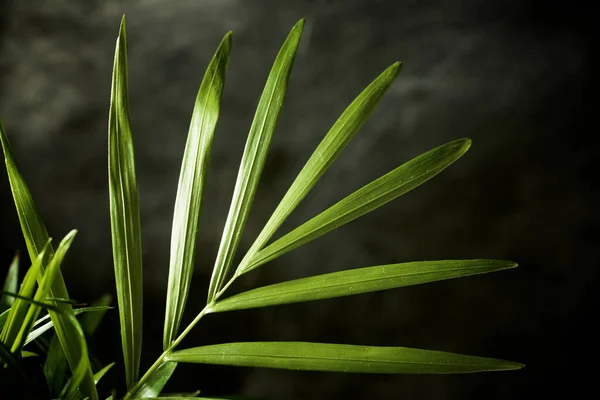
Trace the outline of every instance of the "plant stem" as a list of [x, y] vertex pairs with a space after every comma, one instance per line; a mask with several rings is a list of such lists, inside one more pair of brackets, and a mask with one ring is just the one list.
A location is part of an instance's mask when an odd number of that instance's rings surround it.
[[234, 275], [215, 296], [213, 300], [205, 306], [202, 310], [185, 329], [157, 359], [135, 385], [126, 395], [123, 400], [128, 400], [142, 387], [151, 376], [164, 362], [165, 357], [171, 353], [183, 340], [201, 319], [205, 315], [211, 312], [212, 307], [220, 297], [239, 275]]

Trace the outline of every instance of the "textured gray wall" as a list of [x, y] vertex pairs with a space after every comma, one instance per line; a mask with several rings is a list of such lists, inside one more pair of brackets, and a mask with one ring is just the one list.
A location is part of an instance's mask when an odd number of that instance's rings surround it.
[[[289, 230], [357, 188], [420, 153], [457, 137], [472, 137], [474, 146], [464, 159], [421, 188], [241, 279], [235, 290], [323, 272], [402, 261], [453, 258], [497, 258], [518, 260], [521, 269], [491, 275], [342, 299], [208, 317], [187, 344], [250, 340], [302, 340], [421, 347], [518, 360], [529, 366], [522, 372], [465, 376], [372, 376], [186, 366], [177, 372], [172, 387], [221, 394], [241, 393], [282, 399], [403, 398], [409, 399], [524, 398], [544, 394], [545, 382], [568, 382], [570, 375], [562, 363], [572, 363], [591, 333], [578, 333], [589, 314], [597, 277], [598, 214], [593, 214], [592, 149], [585, 136], [589, 111], [590, 13], [579, 5], [536, 1], [395, 1], [244, 1], [240, 0], [166, 1], [3, 1], [0, 16], [0, 113], [25, 176], [55, 239], [74, 227], [80, 231], [64, 271], [72, 295], [85, 302], [113, 289], [106, 175], [107, 122], [110, 77], [115, 39], [121, 14], [128, 14], [130, 92], [144, 236], [146, 299], [145, 366], [157, 355], [161, 340], [171, 218], [181, 157], [194, 99], [205, 67], [224, 32], [234, 30], [234, 41], [198, 239], [199, 255], [190, 303], [191, 315], [201, 309], [250, 121], [272, 60], [294, 21], [306, 16], [307, 24], [285, 105], [241, 247], [247, 248], [319, 140], [355, 95], [389, 64], [400, 59], [407, 64], [374, 115], [281, 231]], [[0, 175], [0, 273], [4, 271], [16, 247], [24, 248], [4, 171]], [[116, 311], [108, 319], [94, 345], [101, 360], [108, 363], [119, 357]], [[557, 394], [564, 387], [558, 384], [548, 393]]]

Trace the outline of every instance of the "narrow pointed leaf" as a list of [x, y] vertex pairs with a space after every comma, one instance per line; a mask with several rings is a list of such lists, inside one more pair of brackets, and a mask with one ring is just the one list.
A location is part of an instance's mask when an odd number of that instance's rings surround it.
[[[77, 232], [73, 230], [63, 239], [59, 245], [55, 254], [49, 262], [38, 287], [33, 300], [37, 302], [43, 302], [49, 294], [52, 285], [59, 271], [65, 256]], [[26, 342], [27, 338], [42, 308], [35, 304], [31, 304], [29, 308], [13, 347], [13, 352], [19, 351]]]
[[293, 28], [279, 52], [268, 77], [251, 126], [240, 167], [231, 204], [225, 225], [209, 287], [208, 302], [210, 303], [221, 288], [234, 257], [246, 222], [267, 155], [272, 136], [283, 104], [291, 71], [304, 25], [304, 20], [300, 20]]
[[[0, 140], [3, 150], [11, 189], [17, 212], [30, 259], [35, 260], [44, 246], [48, 242], [49, 238], [45, 225], [39, 213], [24, 179], [17, 166], [5, 131], [0, 120]], [[79, 352], [79, 347], [70, 345], [78, 341], [78, 332], [66, 319], [74, 316], [71, 304], [56, 303], [57, 311], [50, 311], [51, 317], [55, 324], [57, 334], [64, 351], [72, 372], [78, 365], [83, 356]], [[57, 298], [70, 298], [61, 272], [59, 270], [48, 297]], [[93, 400], [97, 400], [97, 393], [93, 384], [91, 367], [89, 365], [81, 385], [81, 392]], [[49, 246], [47, 256], [49, 260], [53, 255], [53, 248]]]
[[[102, 378], [116, 363], [112, 362], [101, 369], [93, 375], [95, 385], [97, 385]], [[78, 390], [77, 391], [73, 391], [69, 397], [60, 397], [68, 400], [80, 400], [84, 398]], [[70, 378], [65, 385], [65, 393], [72, 384]]]
[[165, 362], [155, 370], [151, 376], [141, 387], [137, 392], [132, 395], [132, 398], [136, 399], [138, 398], [155, 397], [161, 394], [161, 392], [173, 373], [177, 365], [177, 362]]
[[363, 373], [401, 373], [434, 374], [467, 373], [500, 370], [508, 370], [521, 369], [523, 365], [509, 361], [456, 354], [444, 352], [400, 347], [387, 347], [295, 342], [250, 342], [248, 343], [231, 343], [192, 348], [174, 352], [166, 358], [171, 361], [249, 367], [276, 368], [282, 369]]
[[203, 191], [209, 167], [210, 154], [215, 130], [219, 114], [221, 98], [225, 82], [226, 71], [231, 49], [232, 36], [229, 32], [223, 39], [208, 67], [199, 89], [194, 108], [181, 169], [172, 228], [170, 262], [164, 334], [164, 349], [168, 348], [177, 335], [185, 307], [194, 268], [196, 241]]
[[[28, 334], [25, 346], [35, 340], [43, 334], [53, 328], [54, 326], [53, 322], [50, 319], [48, 315], [37, 320], [32, 331]], [[83, 313], [87, 313], [104, 314], [107, 310], [112, 309], [112, 307], [104, 306], [94, 306], [92, 307], [86, 307], [78, 308], [74, 309], [74, 315], [78, 315]], [[83, 329], [83, 323], [81, 323], [82, 327]]]
[[15, 296], [15, 301], [9, 313], [0, 336], [0, 341], [6, 345], [15, 354], [20, 348], [18, 341], [18, 336], [20, 331], [24, 325], [27, 314], [31, 304], [27, 299], [33, 299], [36, 286], [36, 280], [41, 270], [41, 265], [47, 254], [48, 247], [50, 242], [48, 240], [46, 248], [44, 247], [27, 272], [19, 290], [18, 296]]
[[[9, 292], [13, 292], [13, 293], [18, 291], [18, 285], [19, 263], [19, 254], [17, 253], [14, 257], [12, 262], [9, 268], [6, 278], [4, 282], [3, 290]], [[14, 298], [10, 296], [6, 296], [2, 295], [0, 298], [0, 312], [10, 307], [14, 302]]]
[[313, 153], [294, 181], [259, 235], [245, 256], [240, 265], [246, 264], [267, 242], [332, 164], [338, 156], [367, 120], [395, 79], [399, 72], [402, 64], [398, 62], [390, 66], [382, 73], [352, 102], [335, 123]]
[[[1, 332], [7, 319], [10, 312], [10, 309], [8, 309], [0, 313], [0, 332]], [[0, 341], [1, 343], [1, 339]]]
[[133, 143], [130, 124], [128, 93], [127, 51], [125, 17], [123, 17], [116, 45], [113, 74], [109, 120], [109, 175], [110, 213], [114, 267], [117, 290], [123, 352], [127, 387], [132, 388], [138, 379], [142, 337], [142, 250], [138, 193], [135, 168]]
[[94, 375], [94, 380], [95, 384], [99, 384], [98, 383], [102, 378], [115, 364], [115, 362], [113, 362], [109, 364], [96, 373]]
[[34, 357], [40, 356], [38, 354], [28, 351], [21, 351], [21, 358], [25, 358]]
[[50, 342], [45, 362], [44, 363], [43, 370], [51, 395], [58, 397], [64, 385], [68, 369], [68, 363], [64, 352], [57, 335], [55, 333]]
[[72, 376], [70, 379], [70, 384], [66, 386], [63, 392], [65, 397], [70, 397], [78, 391], [81, 392], [84, 398], [94, 399], [98, 399], [98, 396], [94, 382], [92, 386], [93, 390], [90, 394], [85, 394], [83, 383], [87, 378], [87, 371], [91, 369], [88, 353], [87, 345], [83, 331], [81, 327], [73, 314], [66, 314], [64, 319], [77, 333], [75, 342], [69, 344], [70, 348], [78, 347], [78, 353], [82, 355], [74, 369], [72, 366]]
[[21, 368], [18, 361], [12, 353], [11, 353], [9, 348], [5, 346], [1, 341], [0, 343], [0, 368], [2, 366], [17, 370], [21, 375], [25, 376], [24, 372]]
[[80, 318], [80, 323], [84, 332], [88, 336], [93, 335], [97, 329], [105, 314], [109, 310], [114, 308], [110, 306], [112, 303], [112, 295], [108, 294], [104, 294], [99, 298], [91, 303], [89, 307], [79, 308], [75, 309], [77, 316], [77, 311], [86, 313]]
[[[45, 308], [50, 312], [57, 314], [62, 314], [60, 321], [69, 325], [71, 331], [76, 333], [74, 341], [69, 343], [70, 347], [65, 350], [71, 353], [77, 353], [81, 355], [72, 368], [72, 376], [69, 387], [65, 387], [65, 389], [60, 397], [69, 397], [77, 391], [81, 392], [84, 386], [82, 385], [86, 378], [87, 372], [90, 368], [87, 347], [84, 334], [74, 315], [64, 312], [59, 309], [59, 305], [44, 303], [34, 299], [30, 299], [22, 296], [16, 296], [17, 300], [15, 304], [20, 300], [35, 306]], [[51, 260], [47, 273], [52, 273], [56, 274], [56, 269]], [[94, 384], [92, 395], [85, 397], [91, 399], [98, 398], [95, 386]], [[62, 257], [61, 254], [64, 251], [59, 247], [57, 253], [58, 257]], [[43, 281], [42, 286], [48, 285], [48, 282]], [[41, 254], [43, 258], [46, 247]], [[58, 347], [60, 347], [60, 342], [56, 341]], [[72, 350], [77, 346], [77, 351]]]
[[241, 275], [314, 239], [377, 208], [420, 185], [439, 173], [458, 159], [469, 149], [471, 143], [470, 139], [460, 139], [440, 146], [421, 155], [393, 170], [358, 190], [257, 253], [247, 265], [237, 271], [237, 275]]
[[516, 267], [516, 263], [498, 260], [445, 260], [439, 261], [415, 262], [375, 266], [331, 273], [275, 284], [241, 293], [220, 301], [210, 308], [208, 312], [219, 312], [254, 308], [275, 305], [310, 301], [372, 292], [479, 274], [483, 274]]

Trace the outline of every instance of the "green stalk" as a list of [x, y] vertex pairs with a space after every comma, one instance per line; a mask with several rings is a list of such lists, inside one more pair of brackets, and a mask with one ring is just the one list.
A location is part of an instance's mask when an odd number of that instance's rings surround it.
[[182, 342], [187, 335], [207, 313], [210, 313], [212, 308], [218, 300], [232, 283], [236, 279], [237, 275], [234, 275], [215, 296], [213, 300], [205, 306], [189, 325], [185, 329], [157, 359], [144, 374], [137, 383], [126, 395], [123, 400], [129, 400], [146, 382], [151, 376], [164, 362], [165, 357], [175, 350], [178, 345]]

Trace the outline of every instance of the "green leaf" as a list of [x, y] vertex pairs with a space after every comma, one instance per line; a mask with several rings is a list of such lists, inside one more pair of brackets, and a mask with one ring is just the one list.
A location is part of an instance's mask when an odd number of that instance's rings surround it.
[[[86, 341], [85, 339], [84, 332], [73, 314], [65, 314], [64, 320], [68, 322], [75, 331], [77, 333], [75, 342], [68, 345], [72, 348], [78, 347], [81, 357], [75, 367], [76, 368], [71, 367], [73, 373], [68, 384], [63, 390], [61, 397], [71, 397], [78, 391], [82, 393], [86, 393], [82, 384], [87, 378], [87, 371], [91, 369], [89, 359]], [[98, 395], [94, 384], [91, 394], [85, 394], [82, 396], [92, 399], [98, 399]]]
[[[54, 326], [53, 322], [50, 319], [48, 315], [37, 320], [34, 325], [34, 329], [30, 332], [25, 342], [25, 346], [35, 340], [43, 334], [53, 328]], [[107, 310], [112, 309], [112, 307], [106, 306], [94, 306], [90, 307], [86, 307], [78, 308], [74, 309], [74, 315], [78, 315], [84, 313], [104, 314]], [[84, 332], [86, 332], [85, 328], [81, 322]]]
[[9, 314], [0, 335], [0, 341], [8, 347], [13, 354], [20, 350], [22, 345], [18, 340], [19, 334], [24, 325], [27, 314], [31, 303], [27, 300], [33, 297], [36, 285], [36, 280], [41, 270], [41, 266], [43, 261], [46, 256], [50, 241], [49, 240], [38, 256], [34, 261], [25, 276], [18, 294], [13, 305], [10, 310]]
[[[10, 309], [8, 309], [0, 313], [0, 333], [3, 328], [5, 324], [6, 319], [7, 319], [10, 312]], [[1, 343], [1, 339], [0, 341]]]
[[28, 351], [21, 351], [21, 358], [38, 357], [39, 355], [35, 353]]
[[165, 362], [158, 367], [152, 374], [148, 380], [141, 386], [139, 390], [134, 393], [131, 398], [136, 399], [138, 398], [155, 397], [159, 395], [172, 375], [177, 365], [177, 362]]
[[127, 388], [132, 388], [138, 379], [142, 340], [142, 245], [140, 225], [139, 205], [134, 158], [134, 153], [129, 114], [126, 32], [125, 17], [123, 17], [116, 45], [113, 74], [109, 120], [109, 175], [110, 213], [113, 254], [121, 330], [122, 344], [125, 366]]
[[272, 137], [283, 103], [287, 89], [289, 79], [299, 42], [304, 26], [303, 18], [294, 26], [279, 52], [268, 77], [251, 126], [238, 174], [231, 204], [219, 248], [209, 287], [208, 298], [208, 304], [212, 301], [217, 293], [222, 287], [236, 252], [252, 203], [266, 158]]
[[115, 362], [113, 362], [109, 364], [96, 373], [94, 375], [94, 381], [97, 386], [98, 383], [102, 378], [115, 364]]
[[[11, 189], [30, 259], [35, 260], [49, 239], [48, 233], [23, 177], [17, 166], [5, 131], [0, 120], [0, 140], [3, 150]], [[79, 353], [79, 347], [72, 345], [78, 341], [78, 332], [66, 319], [74, 316], [71, 305], [57, 303], [57, 311], [50, 311], [51, 317], [55, 324], [58, 337], [72, 371], [78, 366], [83, 355]], [[63, 276], [59, 271], [49, 294], [53, 298], [70, 298], [67, 291]], [[97, 400], [97, 393], [93, 384], [91, 368], [88, 363], [87, 370], [81, 388], [82, 393], [93, 400]], [[50, 245], [47, 255], [49, 259], [53, 256], [53, 250]], [[46, 269], [43, 264], [42, 270]]]
[[[94, 334], [106, 312], [107, 311], [114, 308], [109, 305], [112, 303], [112, 296], [109, 294], [105, 294], [90, 304], [90, 307], [79, 308], [75, 310], [77, 315], [77, 311], [86, 313], [80, 318], [80, 323], [86, 335], [90, 336]], [[86, 312], [88, 311], [94, 311], [92, 312]]]
[[167, 356], [168, 361], [252, 367], [275, 368], [297, 370], [367, 373], [408, 373], [431, 374], [467, 373], [500, 370], [511, 370], [523, 368], [522, 364], [502, 360], [462, 355], [445, 352], [397, 347], [385, 347], [296, 342], [250, 342], [248, 343], [232, 343], [206, 346], [177, 351]]
[[[36, 302], [43, 302], [49, 294], [52, 285], [59, 271], [65, 256], [72, 243], [76, 234], [75, 229], [66, 235], [59, 245], [56, 252], [50, 261], [44, 273], [37, 290], [33, 299]], [[18, 335], [16, 342], [13, 346], [13, 351], [15, 352], [21, 349], [26, 342], [28, 335], [29, 335], [42, 308], [34, 303], [29, 308]], [[44, 262], [42, 261], [40, 265]]]
[[51, 395], [58, 397], [64, 385], [68, 367], [68, 362], [57, 335], [55, 334], [51, 339], [43, 369], [44, 374], [46, 378]]
[[458, 159], [468, 150], [471, 144], [470, 139], [460, 139], [438, 147], [419, 156], [377, 179], [348, 196], [323, 212], [279, 239], [256, 254], [242, 269], [238, 269], [235, 275], [240, 275], [256, 268], [320, 236], [377, 208], [420, 185], [439, 173]]
[[[19, 252], [15, 255], [7, 273], [6, 278], [4, 282], [3, 290], [7, 292], [17, 292], [18, 288], [19, 261]], [[6, 296], [2, 295], [0, 299], [0, 311], [8, 309], [14, 302], [14, 298], [10, 296]]]
[[440, 261], [415, 262], [368, 267], [331, 273], [270, 285], [245, 292], [217, 302], [208, 312], [219, 312], [246, 309], [282, 304], [296, 303], [365, 293], [473, 275], [493, 272], [516, 267], [516, 263], [498, 260], [446, 260]]
[[402, 64], [397, 62], [386, 69], [368, 86], [356, 98], [341, 115], [315, 150], [290, 187], [287, 192], [240, 264], [240, 270], [262, 248], [296, 207], [333, 163], [338, 156], [367, 120], [395, 79], [401, 68]]
[[209, 167], [210, 155], [215, 130], [219, 114], [220, 104], [232, 42], [232, 36], [230, 31], [223, 39], [207, 69], [199, 89], [195, 104], [182, 163], [175, 206], [172, 231], [169, 276], [163, 341], [165, 350], [170, 347], [179, 330], [193, 274], [197, 235], [203, 191]]
[[[71, 384], [66, 387], [60, 397], [71, 397], [76, 391], [81, 391], [82, 385], [87, 376], [87, 372], [90, 368], [87, 347], [83, 331], [79, 324], [73, 315], [60, 310], [58, 305], [46, 304], [34, 299], [30, 299], [19, 295], [15, 304], [20, 300], [35, 306], [45, 308], [50, 312], [62, 314], [61, 321], [69, 325], [72, 331], [76, 333], [74, 342], [69, 343], [69, 347], [67, 350], [73, 353], [76, 347], [77, 353], [81, 355], [80, 359], [76, 362], [72, 370]], [[57, 269], [52, 260], [46, 274], [56, 274]], [[62, 258], [65, 251], [59, 246], [57, 253], [58, 260]], [[45, 277], [40, 286], [45, 287], [51, 284], [47, 281], [51, 279]], [[44, 248], [40, 256], [43, 257], [47, 248]], [[64, 241], [60, 244], [68, 247], [68, 244]], [[93, 392], [97, 398], [97, 394], [94, 385]], [[90, 395], [85, 398], [92, 398]], [[0, 346], [5, 349], [4, 345]], [[69, 239], [68, 235], [65, 239]]]
[[20, 365], [19, 362], [11, 352], [9, 348], [5, 346], [1, 341], [0, 343], [0, 360], [3, 363], [0, 363], [0, 367], [4, 366], [17, 371], [23, 376], [26, 376]]

